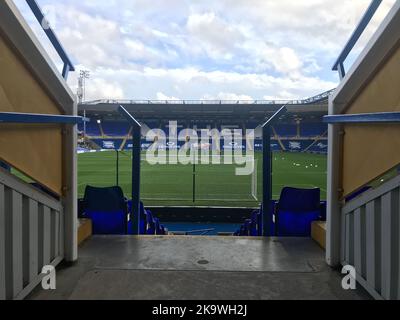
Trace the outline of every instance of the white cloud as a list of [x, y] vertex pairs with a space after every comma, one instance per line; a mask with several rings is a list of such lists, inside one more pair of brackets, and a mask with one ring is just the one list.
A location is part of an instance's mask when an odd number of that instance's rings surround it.
[[168, 96], [161, 92], [158, 92], [156, 96], [157, 100], [165, 100], [172, 101], [181, 100], [175, 97], [172, 97]]
[[[54, 0], [41, 0], [40, 4], [56, 10], [51, 19], [56, 19], [56, 32], [64, 46], [80, 69], [90, 69], [92, 78], [87, 82], [87, 99], [112, 98], [143, 99], [201, 99], [205, 97], [236, 100], [247, 99], [264, 99], [268, 97], [273, 99], [304, 98], [332, 88], [337, 84], [337, 75], [331, 71], [331, 67], [368, 5], [370, 1], [341, 0], [310, 0], [306, 1], [290, 0], [205, 0], [201, 1], [161, 0], [66, 0], [61, 2]], [[368, 40], [395, 0], [384, 0], [381, 8], [352, 54], [350, 61]], [[15, 0], [60, 68], [61, 66], [56, 54], [44, 36], [24, 0]], [[71, 73], [69, 83], [76, 90], [76, 74]]]

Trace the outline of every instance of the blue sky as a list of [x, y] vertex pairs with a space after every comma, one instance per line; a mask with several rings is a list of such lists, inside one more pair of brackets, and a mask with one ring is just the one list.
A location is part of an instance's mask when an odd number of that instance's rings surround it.
[[[338, 76], [330, 69], [371, 0], [196, 0], [62, 0], [36, 0], [48, 15], [51, 24], [78, 69], [90, 70], [91, 78], [87, 83], [87, 100], [102, 99], [245, 99], [290, 99], [305, 98], [333, 88], [337, 85]], [[358, 44], [349, 60], [351, 62], [363, 47], [396, 0], [384, 0], [373, 21]], [[24, 0], [14, 0], [24, 16], [50, 54], [56, 65], [60, 67], [60, 62], [39, 27]], [[75, 93], [78, 73], [70, 73], [69, 84]]]

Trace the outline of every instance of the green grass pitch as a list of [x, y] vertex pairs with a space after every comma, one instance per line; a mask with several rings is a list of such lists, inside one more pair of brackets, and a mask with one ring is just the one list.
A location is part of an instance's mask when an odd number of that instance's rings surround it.
[[[195, 165], [195, 177], [193, 165], [151, 165], [145, 161], [141, 161], [141, 197], [146, 206], [215, 206], [238, 207], [258, 207], [262, 198], [262, 153], [256, 153], [257, 165], [257, 194], [252, 186], [255, 180], [250, 176], [235, 176], [236, 165]], [[287, 153], [279, 152], [273, 154], [273, 198], [278, 200], [281, 189], [285, 186], [305, 188], [319, 187], [321, 191], [321, 199], [326, 199], [327, 156], [323, 155], [300, 153]], [[84, 153], [78, 156], [78, 187], [79, 197], [83, 196], [86, 185], [103, 187], [116, 185], [116, 152]], [[120, 152], [119, 184], [124, 191], [126, 197], [130, 198], [131, 190], [131, 154], [127, 152]], [[193, 189], [195, 193], [195, 202], [193, 202]]]

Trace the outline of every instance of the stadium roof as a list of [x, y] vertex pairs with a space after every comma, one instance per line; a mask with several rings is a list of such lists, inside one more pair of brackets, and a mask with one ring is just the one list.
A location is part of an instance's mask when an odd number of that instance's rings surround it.
[[98, 100], [81, 103], [79, 106], [79, 113], [86, 111], [87, 114], [93, 114], [97, 116], [110, 117], [118, 117], [117, 112], [119, 105], [123, 105], [126, 109], [139, 119], [149, 118], [176, 119], [184, 118], [201, 119], [213, 117], [216, 118], [256, 118], [277, 111], [282, 105], [287, 105], [289, 113], [302, 113], [306, 112], [315, 113], [327, 113], [329, 95], [333, 92], [333, 89], [310, 98], [299, 100], [240, 100], [236, 101], [218, 100], [168, 100], [164, 101], [158, 100]]

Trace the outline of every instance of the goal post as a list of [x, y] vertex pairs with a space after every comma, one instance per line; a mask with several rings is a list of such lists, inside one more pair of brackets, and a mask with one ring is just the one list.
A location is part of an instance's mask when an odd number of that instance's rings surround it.
[[258, 159], [254, 159], [254, 169], [251, 175], [251, 196], [253, 197], [255, 201], [258, 201]]

